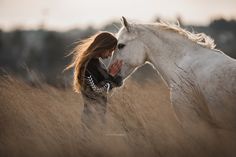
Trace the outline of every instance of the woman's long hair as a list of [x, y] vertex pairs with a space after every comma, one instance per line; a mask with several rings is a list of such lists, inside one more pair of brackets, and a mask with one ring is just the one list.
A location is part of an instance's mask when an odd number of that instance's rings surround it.
[[90, 37], [79, 42], [79, 43], [69, 55], [73, 54], [73, 58], [71, 64], [66, 67], [65, 70], [67, 70], [71, 68], [74, 68], [73, 87], [75, 91], [79, 93], [82, 89], [83, 91], [84, 78], [86, 67], [90, 59], [107, 50], [109, 50], [115, 48], [117, 43], [117, 40], [111, 33], [107, 32], [100, 32]]

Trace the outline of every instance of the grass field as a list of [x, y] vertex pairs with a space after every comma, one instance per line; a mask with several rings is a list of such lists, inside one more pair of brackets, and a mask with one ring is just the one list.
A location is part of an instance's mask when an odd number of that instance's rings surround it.
[[86, 156], [90, 157], [95, 156], [101, 157], [105, 156], [110, 157], [183, 157], [217, 156], [221, 157], [232, 156], [236, 156], [236, 133], [231, 131], [212, 127], [204, 123], [194, 124], [195, 127], [189, 126], [182, 126], [180, 122], [176, 118], [174, 110], [171, 105], [169, 98], [169, 91], [161, 80], [147, 80], [141, 86], [136, 82], [131, 80], [127, 80], [124, 86], [113, 91], [109, 98], [107, 118], [107, 125], [103, 132], [98, 135], [92, 134], [87, 138], [83, 138], [83, 133], [81, 127], [80, 115], [83, 108], [83, 104], [81, 96], [73, 92], [71, 88], [63, 89], [58, 89], [43, 84], [33, 87], [23, 82], [11, 77], [3, 78], [0, 79], [0, 156], [47, 157], [62, 157]]

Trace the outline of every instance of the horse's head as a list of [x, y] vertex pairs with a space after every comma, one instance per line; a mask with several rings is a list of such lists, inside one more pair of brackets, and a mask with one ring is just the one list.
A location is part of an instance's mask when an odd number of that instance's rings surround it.
[[127, 78], [137, 67], [144, 64], [145, 62], [146, 57], [145, 46], [141, 39], [138, 37], [140, 37], [140, 33], [139, 32], [133, 25], [129, 24], [125, 18], [123, 16], [122, 19], [122, 23], [123, 27], [121, 28], [117, 34], [117, 36], [118, 42], [117, 47], [113, 55], [111, 63], [117, 60], [123, 60], [123, 65], [121, 69], [120, 74], [123, 79]]

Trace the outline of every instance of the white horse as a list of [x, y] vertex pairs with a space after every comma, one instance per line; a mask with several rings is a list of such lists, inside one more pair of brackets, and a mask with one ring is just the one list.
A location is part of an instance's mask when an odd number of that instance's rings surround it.
[[118, 41], [118, 45], [113, 55], [111, 63], [118, 59], [119, 60], [123, 60], [123, 66], [121, 70], [120, 75], [125, 79], [136, 69], [147, 62], [153, 65], [163, 79], [170, 90], [171, 102], [174, 107], [178, 119], [183, 124], [186, 122], [196, 123], [200, 120], [208, 123], [215, 124], [220, 127], [231, 129], [236, 128], [236, 60], [230, 57], [218, 50], [214, 49], [215, 45], [213, 40], [203, 33], [195, 34], [181, 28], [177, 25], [172, 25], [162, 22], [150, 24], [129, 24], [123, 16], [122, 18], [122, 26], [117, 35]]

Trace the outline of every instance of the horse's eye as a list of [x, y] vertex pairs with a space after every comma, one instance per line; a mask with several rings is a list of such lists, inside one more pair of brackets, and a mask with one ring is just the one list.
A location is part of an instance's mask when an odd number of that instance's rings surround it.
[[118, 44], [117, 48], [120, 50], [121, 49], [125, 47], [125, 44], [119, 43], [121, 44]]

